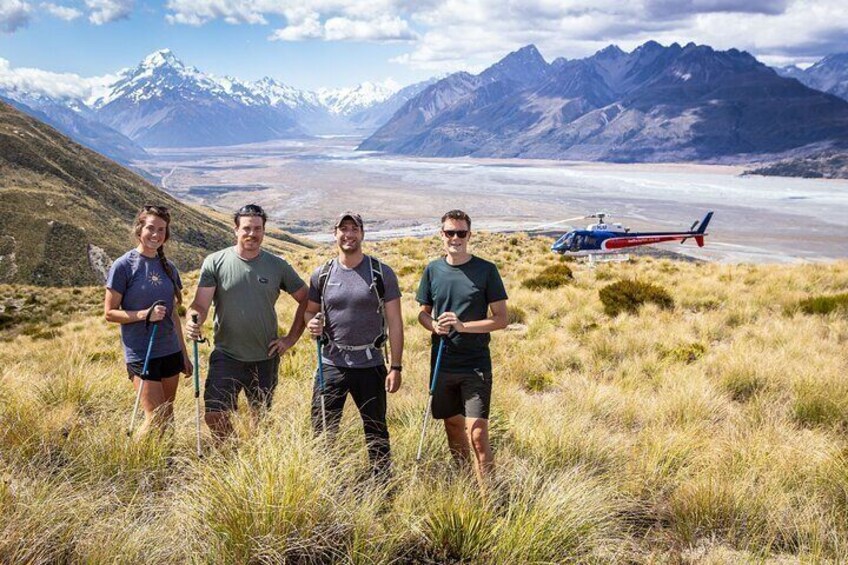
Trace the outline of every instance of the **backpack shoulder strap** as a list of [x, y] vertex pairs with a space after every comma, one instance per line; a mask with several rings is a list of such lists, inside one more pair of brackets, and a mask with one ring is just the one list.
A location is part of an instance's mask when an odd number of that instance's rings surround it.
[[382, 264], [379, 260], [372, 258], [369, 254], [369, 259], [372, 278], [372, 283], [376, 291], [378, 299], [382, 305], [384, 301], [385, 293], [385, 287]]
[[334, 259], [330, 259], [321, 266], [318, 277], [318, 292], [319, 302], [321, 305], [321, 312], [324, 313], [324, 293], [329, 277], [330, 272]]

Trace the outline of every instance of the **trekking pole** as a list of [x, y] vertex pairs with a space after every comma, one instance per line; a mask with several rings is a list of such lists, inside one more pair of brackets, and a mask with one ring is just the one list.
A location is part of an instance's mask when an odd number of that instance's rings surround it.
[[[127, 432], [127, 436], [131, 437], [143, 390], [146, 376], [148, 376], [148, 366], [153, 344], [158, 326], [158, 322], [154, 322], [150, 337], [141, 375], [140, 377], [141, 381], [139, 385], [129, 426]], [[145, 329], [151, 325], [150, 316], [156, 306], [165, 305], [165, 301], [157, 300], [149, 309], [145, 319]]]
[[[322, 434], [326, 434], [327, 427], [324, 391], [325, 393], [325, 386], [323, 372], [322, 347], [322, 338], [320, 336], [316, 338], [317, 356], [317, 365], [318, 369], [317, 373], [319, 392], [322, 423]], [[316, 317], [323, 318], [323, 315], [319, 313]]]
[[425, 434], [429, 416], [432, 409], [433, 396], [437, 381], [445, 340], [443, 336], [440, 340], [437, 355], [430, 387], [429, 390], [429, 400], [424, 412], [422, 429], [416, 458], [416, 462], [420, 462], [423, 446]]
[[[193, 377], [194, 391], [196, 410], [196, 449], [198, 458], [202, 458], [201, 438], [200, 409], [200, 381], [200, 370], [198, 349], [200, 344], [209, 340], [202, 338], [193, 340], [194, 366], [194, 373]], [[195, 313], [191, 315], [193, 323], [197, 324], [199, 315]]]

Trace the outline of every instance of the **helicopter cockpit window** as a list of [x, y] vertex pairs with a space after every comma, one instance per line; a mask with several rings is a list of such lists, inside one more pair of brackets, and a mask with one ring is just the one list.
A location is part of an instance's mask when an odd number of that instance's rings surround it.
[[580, 251], [584, 237], [585, 236], [579, 235], [575, 235], [571, 243], [570, 248], [573, 251]]

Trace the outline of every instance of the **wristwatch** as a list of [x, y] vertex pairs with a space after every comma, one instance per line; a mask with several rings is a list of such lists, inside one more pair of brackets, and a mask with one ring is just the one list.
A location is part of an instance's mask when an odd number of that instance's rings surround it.
[[402, 366], [400, 365], [392, 365], [390, 368], [390, 370], [399, 371], [397, 372], [402, 372]]

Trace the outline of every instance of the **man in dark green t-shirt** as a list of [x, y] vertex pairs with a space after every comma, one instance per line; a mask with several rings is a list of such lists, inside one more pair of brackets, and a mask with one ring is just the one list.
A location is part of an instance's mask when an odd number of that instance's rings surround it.
[[[195, 297], [187, 312], [186, 331], [190, 339], [199, 339], [201, 328], [213, 303], [215, 308], [214, 329], [214, 349], [209, 359], [209, 368], [204, 390], [205, 420], [216, 439], [222, 440], [230, 436], [233, 430], [228, 413], [237, 408], [237, 397], [243, 389], [254, 416], [270, 406], [278, 375], [279, 357], [295, 344], [304, 330], [303, 314], [307, 301], [307, 286], [285, 259], [261, 249], [267, 215], [261, 207], [252, 204], [243, 207], [234, 215], [236, 245], [207, 256], [203, 263]], [[281, 290], [287, 292], [299, 305], [287, 335], [279, 338], [275, 304]], [[198, 322], [192, 321], [195, 314]]]
[[421, 304], [418, 322], [432, 333], [431, 350], [431, 376], [440, 340], [444, 340], [441, 362], [432, 401], [433, 419], [443, 419], [451, 453], [458, 461], [470, 460], [470, 446], [474, 451], [478, 476], [485, 476], [493, 468], [493, 457], [488, 435], [488, 422], [492, 385], [492, 369], [489, 348], [490, 332], [505, 328], [507, 324], [507, 294], [497, 268], [494, 264], [469, 254], [467, 248], [471, 235], [471, 221], [467, 213], [454, 209], [441, 217], [441, 235], [446, 255], [428, 264], [422, 277], [416, 299]]

